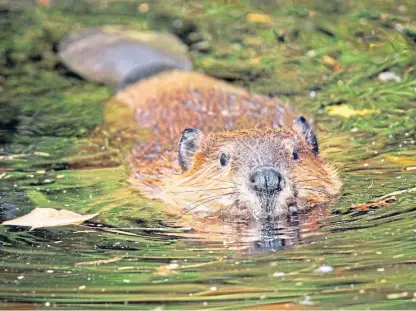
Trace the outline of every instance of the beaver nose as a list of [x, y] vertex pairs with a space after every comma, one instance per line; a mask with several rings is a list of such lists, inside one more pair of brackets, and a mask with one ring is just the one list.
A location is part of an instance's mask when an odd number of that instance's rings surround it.
[[262, 194], [273, 194], [282, 190], [283, 182], [282, 176], [278, 170], [274, 167], [270, 166], [258, 166], [252, 173], [250, 177], [250, 185], [253, 190]]

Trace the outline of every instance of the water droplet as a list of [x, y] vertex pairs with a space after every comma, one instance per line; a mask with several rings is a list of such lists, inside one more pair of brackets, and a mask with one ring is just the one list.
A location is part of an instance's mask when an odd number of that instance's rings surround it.
[[274, 274], [273, 272], [273, 277], [281, 277], [285, 275], [285, 273], [283, 272], [275, 272]]
[[327, 265], [324, 265], [320, 266], [317, 270], [316, 268], [315, 272], [320, 273], [330, 273], [335, 269], [331, 266]]

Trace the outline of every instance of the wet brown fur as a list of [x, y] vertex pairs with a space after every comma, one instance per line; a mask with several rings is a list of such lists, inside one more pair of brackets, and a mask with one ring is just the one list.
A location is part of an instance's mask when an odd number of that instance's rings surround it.
[[[172, 71], [160, 74], [154, 77], [141, 81], [118, 93], [110, 100], [107, 106], [106, 118], [111, 122], [116, 122], [126, 127], [135, 125], [149, 130], [150, 136], [134, 147], [129, 159], [133, 169], [132, 184], [148, 197], [160, 199], [186, 213], [226, 218], [238, 216], [246, 218], [252, 214], [244, 206], [244, 202], [227, 204], [244, 198], [241, 194], [244, 189], [236, 187], [236, 174], [244, 174], [251, 169], [250, 159], [260, 156], [258, 162], [274, 161], [283, 165], [282, 169], [288, 172], [286, 177], [296, 191], [297, 198], [292, 198], [302, 211], [318, 205], [331, 204], [338, 195], [341, 184], [334, 169], [325, 163], [320, 156], [316, 157], [297, 128], [293, 127], [293, 121], [297, 116], [292, 108], [277, 99], [249, 93], [245, 90], [195, 72]], [[199, 143], [199, 149], [195, 156], [191, 169], [182, 173], [177, 161], [177, 151], [180, 134], [186, 128], [199, 128], [205, 134]], [[222, 148], [226, 148], [230, 154], [231, 164], [227, 169], [218, 168], [218, 154]], [[116, 107], [123, 106], [126, 111], [123, 116], [134, 116], [123, 120], [114, 120], [113, 115]], [[296, 163], [291, 160], [291, 148], [295, 145], [300, 151], [300, 160]], [[258, 146], [259, 150], [250, 150], [251, 145]], [[246, 157], [238, 156], [247, 152]], [[294, 202], [287, 202], [289, 206]]]

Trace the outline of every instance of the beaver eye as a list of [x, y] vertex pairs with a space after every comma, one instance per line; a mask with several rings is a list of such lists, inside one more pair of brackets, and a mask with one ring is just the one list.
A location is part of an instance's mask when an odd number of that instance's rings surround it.
[[227, 155], [224, 153], [223, 152], [220, 156], [220, 164], [223, 168], [224, 167], [228, 164], [228, 160], [229, 160]]
[[299, 154], [297, 148], [294, 148], [292, 152], [292, 157], [294, 161], [295, 159], [295, 161], [299, 159]]

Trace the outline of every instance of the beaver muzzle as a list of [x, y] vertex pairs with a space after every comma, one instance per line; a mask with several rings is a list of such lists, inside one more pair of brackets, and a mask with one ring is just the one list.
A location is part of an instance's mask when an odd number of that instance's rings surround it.
[[271, 166], [260, 166], [255, 169], [250, 176], [249, 183], [251, 188], [260, 196], [274, 196], [281, 191], [284, 185], [283, 177], [279, 171], [275, 167]]
[[255, 168], [249, 178], [249, 184], [251, 188], [256, 194], [260, 202], [261, 206], [261, 213], [266, 216], [267, 215], [269, 216], [275, 213], [276, 200], [282, 190], [284, 186], [284, 180], [282, 175], [276, 167], [266, 165]]

